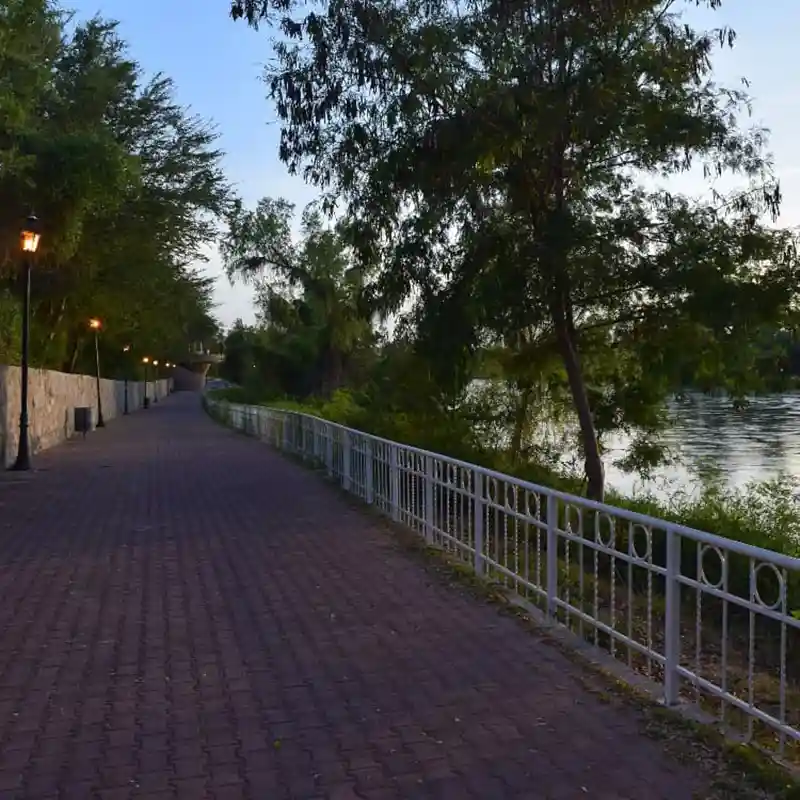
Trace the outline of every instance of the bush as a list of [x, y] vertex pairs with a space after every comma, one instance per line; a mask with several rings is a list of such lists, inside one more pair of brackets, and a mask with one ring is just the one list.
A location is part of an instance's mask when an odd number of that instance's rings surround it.
[[263, 404], [263, 396], [250, 389], [236, 386], [220, 389], [211, 390], [207, 393], [210, 398], [214, 400], [238, 404]]

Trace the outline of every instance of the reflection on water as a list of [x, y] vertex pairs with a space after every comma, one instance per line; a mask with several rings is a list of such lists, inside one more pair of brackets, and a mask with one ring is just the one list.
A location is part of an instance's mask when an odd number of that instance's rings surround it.
[[[660, 493], [666, 492], [665, 481], [671, 486], [671, 492], [678, 488], [692, 492], [699, 484], [693, 473], [705, 463], [710, 463], [720, 470], [729, 487], [739, 487], [751, 481], [773, 478], [782, 472], [800, 476], [800, 392], [756, 398], [742, 411], [733, 410], [729, 400], [690, 394], [685, 400], [673, 402], [670, 407], [674, 424], [665, 436], [666, 443], [682, 458], [684, 464], [661, 468], [653, 480], [646, 483], [636, 476], [623, 473], [612, 466], [613, 455], [609, 454], [606, 467], [609, 486], [626, 493], [644, 488]], [[625, 443], [623, 439], [609, 444], [614, 452]]]

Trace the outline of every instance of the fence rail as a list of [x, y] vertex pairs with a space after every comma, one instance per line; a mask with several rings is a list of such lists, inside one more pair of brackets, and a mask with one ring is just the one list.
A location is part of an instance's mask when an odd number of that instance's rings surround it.
[[504, 474], [371, 435], [305, 414], [262, 407], [230, 404], [207, 398], [208, 408], [230, 426], [323, 468], [346, 490], [472, 567], [476, 573], [499, 582], [527, 601], [541, 608], [549, 617], [662, 686], [664, 704], [694, 703], [718, 715], [721, 725], [790, 760], [800, 759], [800, 559], [532, 484]]

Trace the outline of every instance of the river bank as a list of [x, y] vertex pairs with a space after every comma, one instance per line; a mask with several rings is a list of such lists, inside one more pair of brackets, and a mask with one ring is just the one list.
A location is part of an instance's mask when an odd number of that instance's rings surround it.
[[[713, 482], [684, 488], [678, 483], [670, 495], [648, 491], [646, 486], [633, 486], [630, 492], [621, 491], [610, 482], [606, 501], [610, 504], [764, 548], [800, 557], [800, 506], [795, 499], [796, 481], [787, 475], [777, 475], [763, 480], [755, 478], [740, 485]], [[487, 450], [471, 452], [464, 442], [453, 442], [451, 447], [433, 447], [423, 432], [415, 434], [412, 426], [402, 438], [404, 443], [427, 448], [507, 473], [531, 482], [579, 495], [584, 491], [581, 481], [572, 474], [533, 462], [511, 465], [501, 452]], [[348, 397], [325, 403], [300, 404], [292, 401], [260, 400], [246, 395], [240, 389], [213, 392], [219, 399], [270, 406], [306, 413], [378, 435], [387, 435], [379, 418], [367, 413]], [[800, 396], [797, 397], [799, 414]]]

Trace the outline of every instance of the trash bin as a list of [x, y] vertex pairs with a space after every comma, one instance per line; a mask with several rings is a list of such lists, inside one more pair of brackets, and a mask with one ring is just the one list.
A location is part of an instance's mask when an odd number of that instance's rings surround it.
[[76, 433], [82, 433], [84, 437], [93, 429], [93, 422], [92, 415], [93, 409], [90, 407], [76, 407], [74, 411], [74, 425]]

